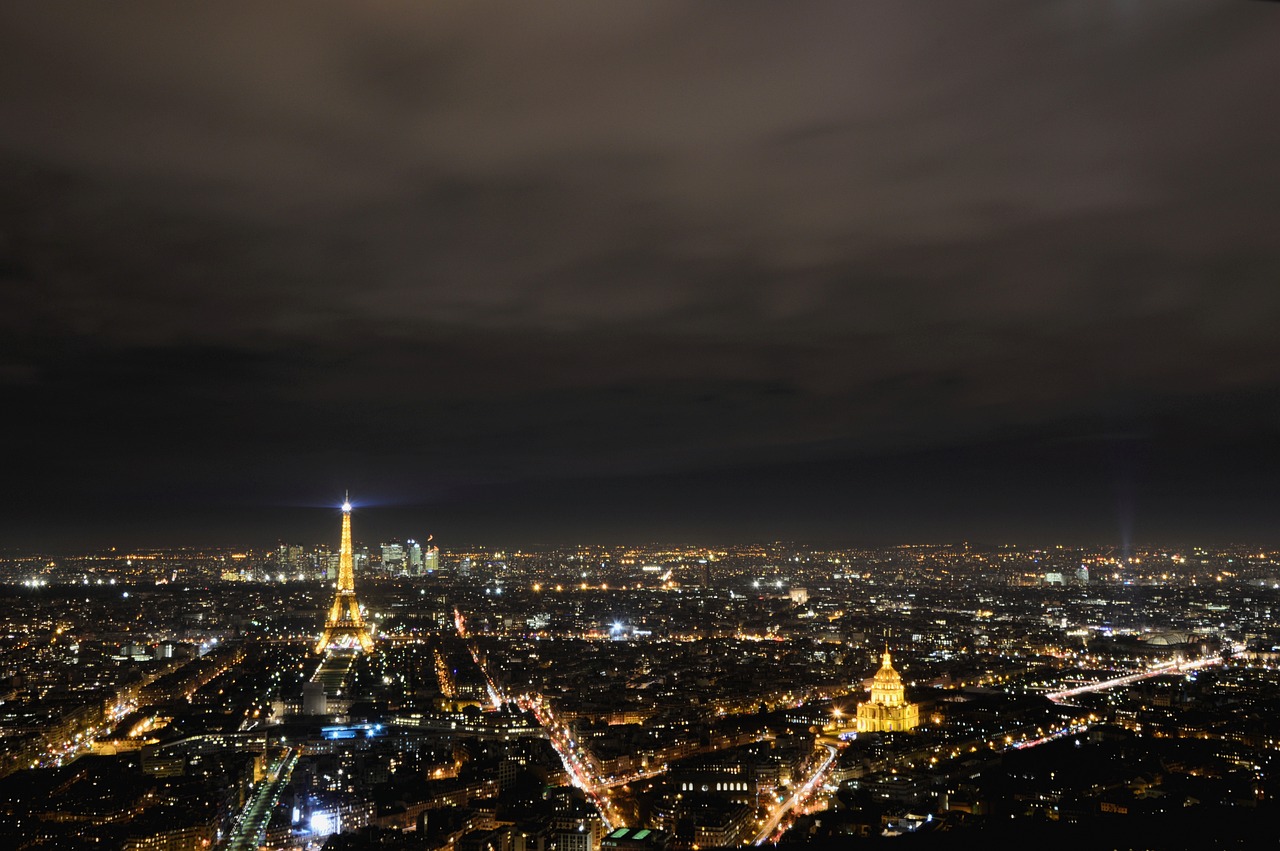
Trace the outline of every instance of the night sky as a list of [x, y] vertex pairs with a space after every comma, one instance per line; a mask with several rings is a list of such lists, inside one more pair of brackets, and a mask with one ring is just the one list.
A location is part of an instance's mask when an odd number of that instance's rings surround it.
[[292, 4], [8, 3], [0, 13], [0, 378], [5, 506], [0, 548], [336, 540], [338, 502], [349, 487], [366, 541], [396, 535], [509, 545], [579, 541], [1232, 541], [1280, 542], [1280, 15], [1276, 4], [1203, 0], [980, 2], [314, 2]]

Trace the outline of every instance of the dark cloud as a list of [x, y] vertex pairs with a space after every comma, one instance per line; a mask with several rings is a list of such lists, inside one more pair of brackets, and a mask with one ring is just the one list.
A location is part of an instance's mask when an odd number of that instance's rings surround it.
[[[1180, 528], [1169, 492], [1185, 492], [1206, 535], [1271, 534], [1269, 522], [1237, 520], [1280, 507], [1254, 477], [1277, 471], [1280, 384], [1279, 117], [1266, 83], [1280, 70], [1266, 4], [1060, 2], [727, 4], [459, 3], [18, 6], [0, 13], [0, 365], [10, 488], [30, 501], [15, 542], [33, 528], [92, 527], [117, 507], [213, 509], [247, 493], [255, 505], [302, 501], [356, 483], [482, 537], [541, 529], [550, 538], [628, 529], [751, 534], [855, 534], [887, 528], [933, 534], [1055, 528], [1017, 512], [1031, 467], [1046, 504], [1096, 507], [1110, 488], [1109, 445], [1146, 447], [1151, 531]], [[670, 499], [666, 513], [636, 512], [638, 494], [689, 492], [698, 481], [715, 500]], [[169, 512], [135, 523], [139, 536], [182, 528]], [[1206, 496], [1238, 483], [1245, 513]], [[1108, 534], [1098, 524], [1062, 517], [1065, 532]], [[989, 502], [969, 493], [980, 456]], [[210, 536], [228, 537], [234, 525], [207, 513]], [[927, 499], [902, 485], [933, 477]]]

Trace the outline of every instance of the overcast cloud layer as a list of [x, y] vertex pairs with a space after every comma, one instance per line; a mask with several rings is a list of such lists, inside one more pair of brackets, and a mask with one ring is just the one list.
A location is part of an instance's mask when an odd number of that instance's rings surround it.
[[[275, 534], [266, 505], [329, 501], [344, 487], [414, 508], [397, 521], [473, 538], [698, 535], [726, 537], [1015, 534], [1112, 535], [1135, 514], [1139, 532], [1275, 537], [1280, 428], [1280, 60], [1277, 7], [1248, 1], [839, 3], [599, 3], [11, 4], [0, 13], [0, 365], [6, 490], [24, 504], [0, 530], [0, 545], [199, 534], [216, 541]], [[225, 510], [232, 501], [251, 506], [259, 526]]]

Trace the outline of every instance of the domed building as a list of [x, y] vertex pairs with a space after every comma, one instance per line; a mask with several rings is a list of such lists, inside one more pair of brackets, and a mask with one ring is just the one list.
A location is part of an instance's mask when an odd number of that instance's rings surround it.
[[908, 703], [905, 698], [905, 690], [900, 675], [892, 666], [890, 653], [885, 649], [882, 666], [873, 679], [869, 701], [859, 703], [857, 707], [856, 728], [857, 732], [906, 732], [919, 725], [919, 704]]

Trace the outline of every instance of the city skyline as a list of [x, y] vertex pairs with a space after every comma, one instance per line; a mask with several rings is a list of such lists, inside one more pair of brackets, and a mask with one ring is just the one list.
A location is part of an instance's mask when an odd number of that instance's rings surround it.
[[8, 562], [0, 576], [6, 607], [0, 700], [0, 825], [14, 841], [55, 846], [78, 842], [125, 851], [267, 848], [289, 851], [502, 847], [559, 851], [682, 851], [795, 842], [799, 848], [859, 847], [861, 840], [914, 834], [920, 847], [1074, 847], [1101, 834], [1134, 848], [1250, 847], [1274, 820], [1280, 789], [1277, 767], [1280, 553], [1238, 549], [1116, 553], [1064, 547], [896, 547], [887, 549], [587, 547], [544, 553], [448, 554], [434, 573], [368, 570], [352, 597], [352, 512], [343, 509], [340, 540], [309, 554], [291, 546], [263, 553], [154, 552]]
[[668, 0], [412, 0], [178, 4], [144, 1], [0, 6], [0, 448], [0, 846], [108, 851], [732, 851], [738, 849], [1254, 848], [1274, 835], [1280, 807], [1280, 112], [1275, 106], [1277, 2], [933, 0], [691, 3]]
[[890, 7], [819, 1], [801, 9], [571, 3], [513, 9], [497, 4], [192, 8], [19, 6], [0, 12], [0, 385], [7, 496], [0, 547], [35, 548], [258, 543], [319, 535], [307, 511], [352, 488], [383, 513], [371, 523], [434, 531], [442, 541], [697, 540], [1004, 540], [1276, 542], [1280, 507], [1280, 254], [1276, 246], [1280, 119], [1263, 82], [1280, 70], [1269, 34], [1272, 4], [897, 3]]

